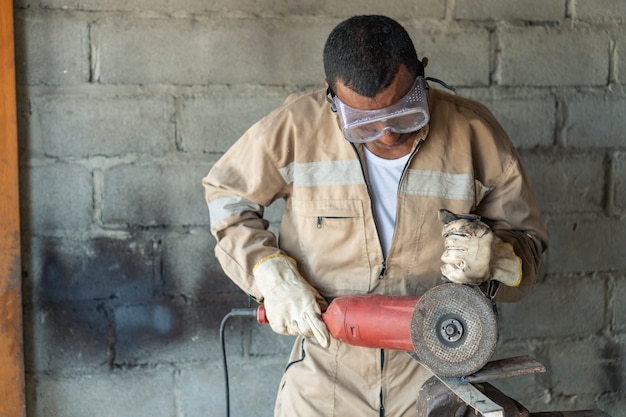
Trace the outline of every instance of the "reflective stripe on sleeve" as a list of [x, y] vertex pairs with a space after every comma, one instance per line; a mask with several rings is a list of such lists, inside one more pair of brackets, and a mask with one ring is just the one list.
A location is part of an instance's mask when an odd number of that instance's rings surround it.
[[213, 201], [208, 204], [211, 226], [216, 225], [224, 219], [230, 216], [236, 215], [243, 212], [255, 212], [261, 217], [263, 216], [264, 208], [260, 205], [249, 200], [239, 197], [225, 197]]

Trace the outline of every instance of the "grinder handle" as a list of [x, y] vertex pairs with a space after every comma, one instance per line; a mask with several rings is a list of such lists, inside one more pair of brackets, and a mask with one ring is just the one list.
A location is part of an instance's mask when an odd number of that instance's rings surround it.
[[257, 313], [256, 318], [257, 318], [257, 322], [261, 324], [269, 324], [269, 322], [266, 315], [265, 307], [264, 305], [260, 305], [257, 309]]
[[[258, 323], [263, 324], [269, 324], [269, 320], [267, 319], [265, 306], [264, 305], [260, 305], [257, 309], [256, 315], [257, 321]], [[322, 307], [322, 313], [326, 312], [326, 307]], [[324, 317], [322, 315], [322, 321]]]

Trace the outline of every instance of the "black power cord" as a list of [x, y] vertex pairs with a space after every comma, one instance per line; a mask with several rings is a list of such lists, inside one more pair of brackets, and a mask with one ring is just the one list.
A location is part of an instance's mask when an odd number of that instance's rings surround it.
[[220, 327], [220, 338], [222, 353], [223, 364], [225, 383], [226, 412], [225, 417], [230, 417], [230, 406], [229, 383], [229, 378], [227, 364], [225, 341], [224, 335], [225, 331], [225, 326], [228, 320], [233, 317], [257, 317], [257, 308], [234, 308], [227, 314], [223, 317]]

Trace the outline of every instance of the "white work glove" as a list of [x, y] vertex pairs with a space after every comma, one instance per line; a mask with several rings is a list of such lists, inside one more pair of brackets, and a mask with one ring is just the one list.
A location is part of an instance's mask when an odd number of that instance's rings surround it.
[[476, 215], [458, 215], [446, 210], [439, 210], [439, 218], [443, 224], [442, 235], [444, 239], [444, 251], [441, 257], [442, 264], [441, 269], [442, 275], [452, 282], [464, 284], [478, 285], [489, 280], [497, 280], [508, 286], [515, 287], [520, 284], [522, 277], [522, 261], [515, 253], [511, 244], [504, 242], [492, 232], [491, 228]]
[[273, 331], [280, 334], [309, 337], [314, 337], [322, 347], [328, 347], [330, 343], [329, 331], [321, 318], [321, 311], [320, 304], [326, 307], [327, 303], [321, 296], [297, 271], [294, 259], [279, 255], [261, 261], [255, 268], [253, 272], [257, 286], [263, 296], [267, 319]]

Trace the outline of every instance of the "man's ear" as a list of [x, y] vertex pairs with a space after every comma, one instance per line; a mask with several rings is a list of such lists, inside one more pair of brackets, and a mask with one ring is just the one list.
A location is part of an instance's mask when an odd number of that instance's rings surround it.
[[329, 86], [329, 84], [327, 79], [325, 77], [324, 81], [324, 85], [327, 89]]
[[426, 68], [428, 64], [428, 59], [427, 57], [423, 57], [421, 61], [423, 68]]

